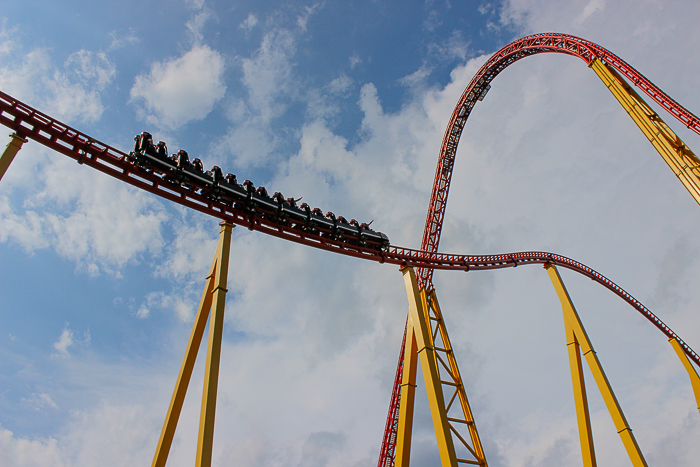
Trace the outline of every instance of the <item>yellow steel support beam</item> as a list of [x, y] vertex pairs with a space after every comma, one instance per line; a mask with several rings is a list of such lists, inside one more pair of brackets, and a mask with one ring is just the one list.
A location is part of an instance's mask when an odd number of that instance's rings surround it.
[[594, 59], [590, 66], [630, 116], [696, 201], [700, 204], [700, 160], [688, 147], [616, 71], [598, 59]]
[[[233, 225], [228, 223], [221, 223], [221, 229], [217, 249], [207, 279], [195, 318], [183, 360], [153, 460], [152, 467], [164, 467], [171, 447], [174, 435], [201, 342], [206, 326], [213, 300], [217, 298], [214, 308], [221, 308], [221, 313], [217, 313], [223, 321], [223, 301], [219, 299], [222, 291], [225, 295], [231, 234]], [[207, 465], [200, 463], [200, 443], [198, 443], [198, 465]], [[212, 414], [210, 428], [213, 436], [213, 416]], [[209, 445], [209, 465], [211, 458], [211, 445]], [[208, 393], [205, 378], [205, 393]], [[218, 357], [217, 359], [217, 376], [218, 374]], [[219, 349], [220, 347], [220, 332], [219, 334]], [[214, 397], [216, 392], [214, 387]]]
[[545, 266], [553, 285], [560, 300], [565, 318], [571, 327], [584, 355], [606, 405], [633, 465], [637, 467], [647, 467], [646, 462], [616, 398], [579, 317], [557, 270], [555, 266], [550, 264]]
[[0, 180], [2, 178], [9, 167], [14, 158], [17, 153], [21, 148], [23, 144], [27, 142], [27, 139], [24, 138], [16, 133], [13, 133], [9, 135], [11, 139], [3, 153], [0, 157]]
[[572, 327], [565, 314], [564, 320], [572, 380], [578, 425], [583, 462], [583, 467], [597, 467], [589, 411], [579, 344]]
[[215, 286], [212, 292], [211, 317], [210, 322], [207, 355], [205, 370], [196, 461], [196, 467], [211, 467], [216, 403], [221, 347], [223, 329], [227, 279], [230, 248], [230, 239], [233, 225], [225, 222], [221, 224], [221, 231], [220, 235], [223, 239], [220, 244]]
[[418, 354], [414, 326], [410, 315], [407, 322], [406, 340], [404, 352], [402, 380], [400, 391], [400, 396], [399, 417], [394, 464], [395, 467], [408, 467], [410, 462], [411, 439], [412, 433], [416, 380]]
[[674, 338], [668, 340], [672, 345], [677, 354], [681, 360], [684, 366], [690, 377], [691, 383], [698, 407], [700, 411], [700, 378], [696, 370], [686, 355], [683, 351], [678, 341]]
[[430, 325], [426, 318], [426, 313], [424, 309], [413, 268], [404, 266], [401, 270], [403, 274], [409, 303], [409, 315], [413, 323], [418, 355], [419, 356], [435, 430], [441, 461], [443, 467], [455, 467], [458, 463], [447, 417], [442, 389], [433, 346]]

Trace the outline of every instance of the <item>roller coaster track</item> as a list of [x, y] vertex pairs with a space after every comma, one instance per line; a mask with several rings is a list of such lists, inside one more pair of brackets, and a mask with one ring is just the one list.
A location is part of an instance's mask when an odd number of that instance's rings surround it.
[[472, 271], [508, 268], [526, 264], [554, 264], [577, 272], [588, 277], [609, 289], [637, 310], [668, 337], [678, 339], [690, 359], [700, 366], [700, 357], [666, 325], [641, 303], [610, 280], [587, 266], [561, 255], [543, 252], [526, 252], [492, 255], [463, 255], [429, 252], [395, 246], [391, 246], [386, 250], [378, 250], [345, 243], [299, 231], [269, 218], [258, 217], [243, 209], [212, 200], [188, 188], [175, 184], [165, 182], [153, 173], [130, 164], [126, 159], [127, 154], [74, 129], [44, 114], [0, 91], [0, 123], [12, 129], [23, 137], [28, 138], [84, 164], [141, 189], [155, 194], [176, 203], [222, 220], [286, 240], [345, 255], [383, 263], [429, 269]]
[[[421, 250], [390, 246], [384, 250], [351, 244], [294, 229], [272, 217], [260, 216], [239, 207], [211, 199], [191, 188], [168, 182], [152, 172], [130, 164], [125, 153], [72, 128], [0, 91], [0, 123], [15, 131], [18, 136], [32, 140], [126, 183], [207, 215], [293, 242], [345, 255], [378, 262], [418, 268], [421, 287], [431, 289], [434, 269], [470, 271], [508, 268], [531, 264], [556, 265], [579, 273], [606, 287], [639, 312], [667, 337], [676, 339], [687, 357], [700, 367], [700, 356], [652, 312], [623, 289], [596, 271], [570, 258], [548, 252], [522, 252], [492, 255], [466, 255], [437, 253], [457, 146], [463, 129], [474, 105], [488, 90], [489, 83], [506, 67], [518, 60], [534, 54], [552, 52], [577, 56], [588, 63], [597, 58], [614, 67], [687, 127], [700, 135], [700, 121], [621, 59], [600, 46], [576, 37], [560, 34], [536, 34], [513, 42], [496, 53], [484, 64], [462, 95], [453, 113], [446, 131], [439, 158]], [[393, 453], [389, 453], [394, 424], [400, 402], [394, 390], [380, 461], [381, 466], [393, 464]], [[395, 386], [401, 381], [402, 362], [400, 358]]]
[[[700, 119], [674, 100], [621, 58], [597, 44], [575, 36], [558, 33], [538, 33], [521, 38], [508, 44], [492, 55], [477, 72], [463, 92], [452, 114], [444, 135], [438, 160], [420, 252], [423, 258], [432, 258], [438, 250], [458, 144], [463, 130], [475, 104], [483, 99], [490, 88], [491, 81], [506, 68], [520, 59], [543, 53], [559, 53], [579, 57], [590, 67], [595, 60], [600, 60], [630, 81], [664, 109], [696, 134], [700, 134]], [[404, 336], [397, 369], [378, 465], [384, 467], [393, 466], [400, 402], [400, 386], [403, 369], [404, 347], [407, 336]], [[647, 313], [646, 308], [613, 283], [587, 267], [567, 258], [551, 255], [559, 259], [552, 262], [585, 275], [611, 290], [645, 316], [670, 339], [669, 329]], [[417, 272], [418, 286], [431, 291], [433, 271], [442, 268], [432, 264], [432, 267], [421, 267]], [[528, 258], [524, 261], [540, 262], [537, 258], [543, 253], [517, 253], [510, 255], [496, 255], [511, 261], [513, 266], [520, 264], [518, 258]], [[683, 350], [698, 365], [697, 355], [683, 343]], [[486, 269], [496, 267], [487, 261], [479, 268]], [[691, 153], [692, 164], [698, 165], [698, 159]], [[465, 270], [474, 269], [473, 264], [465, 265]]]
[[[439, 157], [421, 246], [421, 250], [430, 253], [438, 252], [438, 249], [457, 149], [462, 132], [474, 106], [488, 91], [491, 81], [508, 66], [523, 58], [542, 53], [559, 53], [579, 57], [589, 65], [596, 59], [602, 60], [638, 87], [665, 110], [690, 129], [700, 135], [700, 119], [670, 97], [626, 62], [608, 50], [594, 43], [578, 37], [557, 33], [541, 33], [524, 37], [508, 44], [491, 56], [475, 75], [462, 94], [454, 110], [444, 135]], [[433, 269], [423, 268], [417, 272], [420, 287], [432, 289]]]

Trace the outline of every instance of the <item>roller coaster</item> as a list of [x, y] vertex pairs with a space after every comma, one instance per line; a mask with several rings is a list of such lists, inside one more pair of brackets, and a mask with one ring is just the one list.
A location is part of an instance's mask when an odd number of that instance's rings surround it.
[[[605, 276], [570, 258], [549, 252], [518, 252], [490, 255], [445, 254], [438, 251], [457, 148], [463, 130], [476, 103], [484, 99], [497, 75], [516, 61], [539, 53], [559, 53], [579, 57], [593, 70], [622, 105], [696, 201], [700, 204], [700, 160], [641, 98], [627, 81], [633, 84], [691, 131], [700, 134], [700, 120], [624, 61], [601, 46], [574, 36], [555, 33], [533, 34], [510, 43], [491, 56], [471, 80], [456, 105], [444, 135], [437, 166], [422, 243], [419, 250], [390, 245], [388, 237], [365, 224], [317, 209], [276, 192], [270, 197], [266, 189], [247, 180], [240, 184], [234, 174], [224, 175], [219, 166], [205, 172], [199, 157], [191, 161], [185, 150], [169, 156], [165, 142], [155, 145], [149, 132], [137, 134], [133, 150], [127, 154], [78, 131], [0, 91], [0, 123], [15, 131], [0, 161], [0, 179], [28, 138], [130, 185], [223, 221], [218, 245], [153, 463], [154, 467], [165, 465], [198, 348], [211, 310], [210, 335], [205, 378], [212, 378], [203, 398], [197, 465], [210, 465], [220, 346], [231, 228], [236, 225], [304, 245], [362, 259], [399, 266], [404, 275], [410, 310], [401, 349], [378, 463], [378, 467], [409, 465], [416, 367], [418, 356], [425, 377], [442, 465], [488, 465], [445, 326], [432, 281], [434, 269], [472, 271], [509, 268], [531, 264], [544, 264], [561, 301], [564, 313], [584, 465], [596, 466], [579, 347], [586, 358], [634, 466], [646, 464], [556, 269], [562, 267], [584, 275], [613, 292], [641, 314], [669, 339], [687, 369], [700, 407], [700, 380], [692, 363], [700, 367], [700, 356], [644, 305]], [[456, 444], [465, 448], [466, 456], [458, 457]]]

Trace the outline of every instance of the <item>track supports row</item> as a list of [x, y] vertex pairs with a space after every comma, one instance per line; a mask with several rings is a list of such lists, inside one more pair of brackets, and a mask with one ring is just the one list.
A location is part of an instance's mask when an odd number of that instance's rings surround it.
[[151, 467], [164, 467], [166, 463], [201, 342], [211, 310], [205, 371], [196, 460], [196, 467], [210, 467], [212, 462], [212, 453], [218, 379], [222, 339], [231, 235], [234, 225], [222, 221], [217, 250], [208, 275], [180, 370]]
[[[394, 463], [395, 467], [409, 467], [417, 369], [420, 360], [442, 466], [451, 467], [461, 464], [487, 466], [481, 443], [434, 290], [419, 289], [413, 268], [404, 266], [402, 270], [409, 304], [409, 309], [404, 349], [399, 412]], [[570, 297], [556, 267], [548, 263], [545, 267], [562, 306], [583, 463], [584, 467], [597, 467], [583, 367], [583, 354], [629, 457], [634, 467], [647, 467], [647, 464]], [[674, 338], [671, 343], [688, 371], [700, 410], [700, 377]], [[455, 445], [468, 455], [459, 457]], [[464, 435], [460, 433], [459, 427], [466, 428]]]

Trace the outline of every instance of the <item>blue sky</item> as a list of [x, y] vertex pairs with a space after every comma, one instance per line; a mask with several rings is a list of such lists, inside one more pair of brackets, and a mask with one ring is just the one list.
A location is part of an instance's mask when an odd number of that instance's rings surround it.
[[[7, 2], [0, 14], [0, 90], [107, 143], [126, 150], [142, 129], [224, 170], [347, 217], [370, 220], [397, 245], [418, 248], [442, 134], [459, 95], [487, 56], [512, 40], [533, 32], [560, 31], [590, 39], [620, 55], [692, 112], [700, 112], [697, 3], [515, 0], [504, 2], [170, 2]], [[0, 465], [134, 465], [151, 460], [207, 270], [216, 245], [217, 221], [132, 189], [30, 142], [22, 149], [0, 186]], [[519, 62], [501, 74], [471, 117], [460, 143], [441, 251], [464, 253], [546, 250], [570, 256], [607, 275], [647, 305], [696, 349], [700, 348], [697, 280], [700, 275], [700, 210], [592, 72], [578, 59], [547, 54]], [[404, 284], [394, 266], [363, 263], [236, 228], [233, 239], [214, 456], [216, 465], [355, 466], [376, 463], [406, 311]], [[580, 459], [559, 303], [544, 271], [533, 268], [468, 274], [436, 273], [435, 283], [491, 466], [579, 465]], [[564, 271], [564, 278], [650, 465], [694, 465], [700, 422], [686, 374], [663, 336], [608, 292]], [[197, 366], [168, 465], [191, 465], [194, 456], [203, 367]], [[609, 465], [626, 465], [625, 454], [599, 396], [590, 388], [598, 460]], [[419, 382], [413, 465], [434, 465], [437, 457], [427, 403]], [[692, 149], [700, 147], [700, 139], [662, 115]]]

